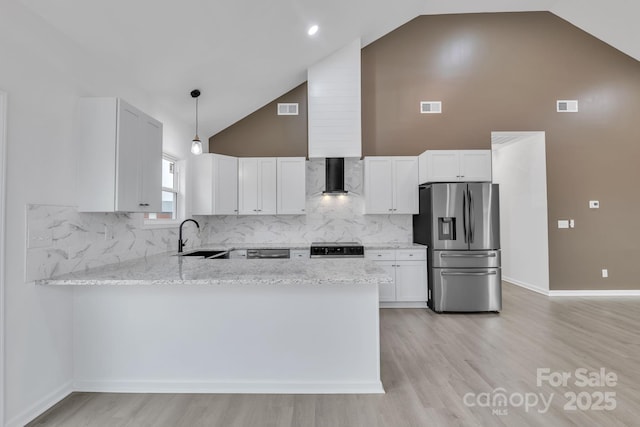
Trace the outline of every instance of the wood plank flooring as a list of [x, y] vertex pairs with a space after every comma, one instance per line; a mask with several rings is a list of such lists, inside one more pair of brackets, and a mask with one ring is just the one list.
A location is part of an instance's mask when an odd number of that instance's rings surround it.
[[[505, 283], [503, 287], [503, 310], [502, 314], [436, 314], [424, 309], [381, 309], [382, 380], [387, 393], [383, 395], [239, 395], [74, 393], [34, 421], [29, 426], [73, 427], [78, 426], [228, 427], [265, 426], [282, 427], [473, 426], [640, 426], [640, 298], [549, 298]], [[617, 374], [617, 385], [613, 387], [578, 387], [575, 383], [575, 370], [579, 368], [596, 371], [602, 367]], [[568, 400], [564, 393], [583, 393], [580, 402], [585, 409], [599, 399], [598, 393], [615, 392], [615, 410], [564, 410]], [[567, 386], [536, 385], [537, 368], [572, 373]], [[502, 388], [511, 401], [505, 406], [469, 406], [464, 403], [482, 403], [484, 397], [493, 398], [495, 388]], [[534, 394], [553, 399], [547, 412], [542, 413], [543, 403], [525, 409], [519, 397], [532, 399]], [[494, 409], [507, 411], [500, 416]]]

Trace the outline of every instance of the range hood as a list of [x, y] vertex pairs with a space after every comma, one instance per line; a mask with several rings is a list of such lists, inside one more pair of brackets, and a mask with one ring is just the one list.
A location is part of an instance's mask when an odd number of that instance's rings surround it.
[[344, 189], [344, 158], [337, 158], [326, 158], [325, 163], [325, 190], [322, 194], [335, 195], [348, 194]]

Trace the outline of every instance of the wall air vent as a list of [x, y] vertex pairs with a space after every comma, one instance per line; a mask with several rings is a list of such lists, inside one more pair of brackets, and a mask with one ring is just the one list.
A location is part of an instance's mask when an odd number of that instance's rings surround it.
[[277, 114], [280, 115], [298, 115], [298, 103], [278, 103], [277, 106]]
[[558, 100], [557, 103], [557, 112], [578, 112], [578, 101], [576, 100]]
[[442, 113], [442, 102], [440, 101], [424, 101], [420, 102], [420, 112], [423, 114], [435, 114]]

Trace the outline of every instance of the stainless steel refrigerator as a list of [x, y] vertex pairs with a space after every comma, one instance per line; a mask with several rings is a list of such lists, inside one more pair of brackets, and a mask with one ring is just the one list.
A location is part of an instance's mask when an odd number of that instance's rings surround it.
[[501, 267], [499, 221], [499, 193], [497, 184], [485, 183], [435, 183], [420, 185], [420, 212], [413, 217], [414, 242], [428, 245], [428, 285], [429, 291], [428, 304], [431, 309], [437, 312], [459, 312], [500, 311], [502, 307], [501, 282]]

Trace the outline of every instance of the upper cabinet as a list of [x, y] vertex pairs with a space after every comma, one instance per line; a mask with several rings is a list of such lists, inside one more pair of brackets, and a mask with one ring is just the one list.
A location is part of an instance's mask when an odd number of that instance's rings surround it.
[[78, 173], [78, 202], [79, 212], [161, 212], [162, 166], [162, 124], [124, 101], [116, 98], [81, 98], [78, 103], [76, 119], [76, 142], [79, 156]]
[[277, 158], [240, 158], [238, 161], [238, 185], [239, 189], [238, 200], [239, 201], [238, 212], [241, 215], [275, 215], [277, 211], [276, 206], [277, 182]]
[[419, 179], [420, 183], [431, 182], [491, 182], [492, 178], [491, 150], [427, 150], [419, 156]]
[[352, 43], [310, 67], [308, 73], [308, 158], [333, 157], [361, 157], [361, 44], [359, 38]]
[[396, 156], [392, 157], [365, 157], [364, 162], [364, 168], [365, 214], [417, 214], [419, 210], [418, 204], [419, 198], [418, 191], [418, 158], [413, 156]]
[[192, 215], [234, 215], [238, 213], [238, 161], [236, 157], [207, 153], [197, 156], [193, 156], [189, 160], [191, 174], [190, 179], [190, 194], [192, 206]]
[[277, 214], [305, 214], [306, 194], [306, 163], [304, 157], [284, 157], [282, 158], [277, 158]]

